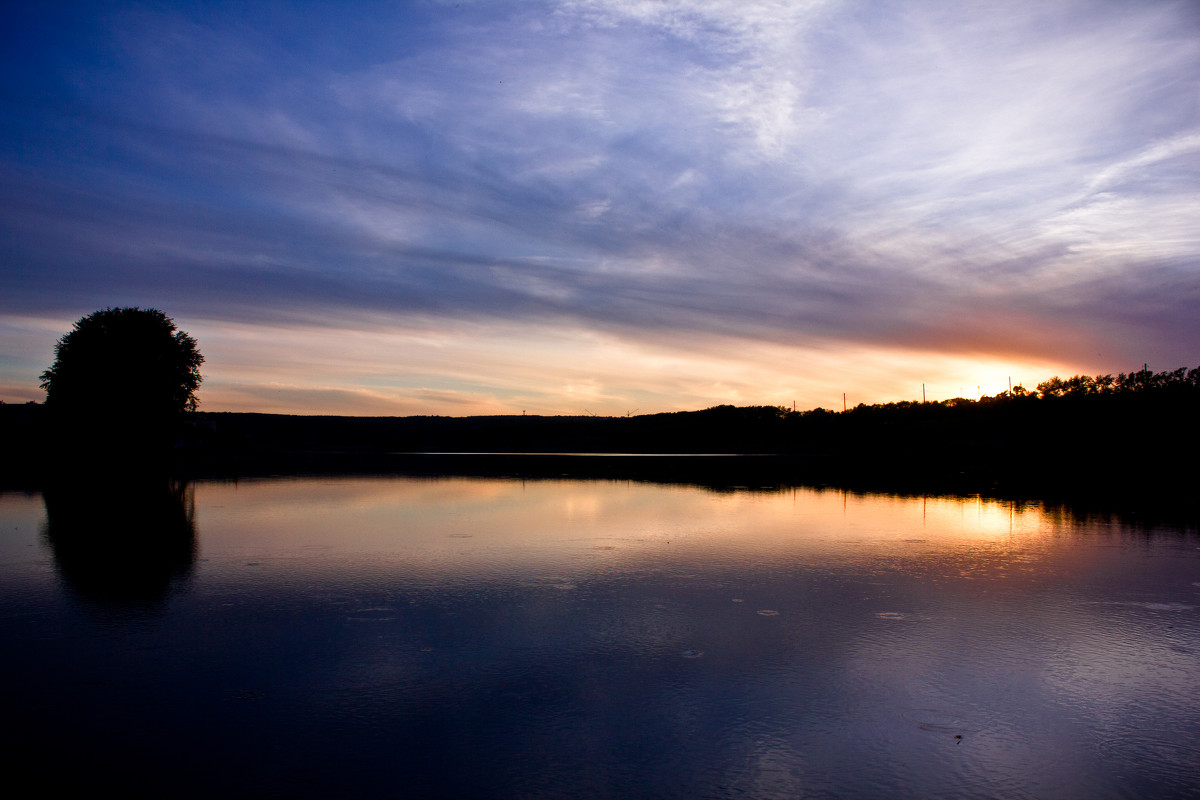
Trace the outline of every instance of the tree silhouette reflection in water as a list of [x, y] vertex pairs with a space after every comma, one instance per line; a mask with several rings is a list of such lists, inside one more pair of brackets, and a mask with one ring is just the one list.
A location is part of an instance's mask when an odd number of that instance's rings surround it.
[[112, 479], [60, 481], [43, 493], [46, 512], [45, 539], [52, 549], [57, 571], [69, 591], [77, 598], [108, 611], [146, 611], [160, 607], [172, 591], [191, 576], [196, 550], [194, 490], [189, 483], [160, 477], [123, 475]]
[[[30, 764], [42, 791], [178, 797], [457, 797], [466, 798], [917, 797], [1194, 798], [1200, 782], [1194, 690], [1200, 680], [1197, 529], [1048, 512], [1042, 504], [955, 497], [908, 497], [801, 488], [786, 492], [724, 491], [641, 482], [309, 475], [287, 479], [198, 482], [191, 486], [152, 484], [55, 488], [44, 498], [49, 521], [39, 548], [40, 501], [28, 496], [0, 502], [0, 688], [14, 764]], [[170, 530], [171, 545], [146, 542]]]

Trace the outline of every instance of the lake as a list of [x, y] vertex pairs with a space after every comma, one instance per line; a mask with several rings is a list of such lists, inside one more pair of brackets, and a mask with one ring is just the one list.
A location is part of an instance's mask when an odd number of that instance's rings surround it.
[[830, 489], [740, 490], [608, 480], [372, 477], [309, 477], [0, 495], [0, 637], [7, 756], [45, 790], [119, 788], [124, 796], [575, 798], [1193, 798], [1200, 792], [1200, 538], [1196, 528], [1075, 514], [1039, 504], [981, 498], [860, 494]]

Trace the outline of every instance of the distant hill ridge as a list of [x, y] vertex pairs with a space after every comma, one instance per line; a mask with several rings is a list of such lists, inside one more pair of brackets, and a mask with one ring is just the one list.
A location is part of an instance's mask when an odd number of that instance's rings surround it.
[[[462, 417], [356, 417], [196, 411], [180, 438], [177, 456], [184, 462], [213, 468], [258, 460], [280, 466], [337, 455], [341, 463], [390, 454], [447, 453], [504, 453], [755, 454], [777, 456], [774, 465], [806, 480], [931, 481], [981, 485], [1040, 485], [1102, 488], [1134, 485], [1192, 492], [1198, 475], [1196, 454], [1200, 436], [1200, 367], [1156, 373], [1146, 370], [1119, 376], [1052, 378], [1031, 392], [1020, 387], [989, 398], [861, 405], [839, 412], [821, 409], [798, 412], [775, 406], [717, 406], [708, 409], [621, 417], [509, 415]], [[0, 423], [13, 452], [33, 463], [50, 425], [41, 406], [0, 406]], [[9, 477], [21, 468], [19, 458], [5, 470]]]

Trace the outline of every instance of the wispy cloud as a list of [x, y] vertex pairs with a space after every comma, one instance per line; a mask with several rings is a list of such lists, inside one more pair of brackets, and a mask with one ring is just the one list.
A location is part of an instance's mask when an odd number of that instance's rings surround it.
[[[316, 6], [299, 15], [267, 9], [117, 7], [103, 17], [79, 16], [77, 35], [45, 47], [35, 87], [9, 72], [0, 89], [10, 101], [0, 131], [0, 227], [5, 237], [0, 313], [59, 320], [117, 302], [153, 305], [241, 338], [209, 368], [244, 388], [254, 381], [224, 365], [255, 346], [240, 326], [318, 329], [373, 368], [429, 378], [405, 388], [415, 403], [451, 408], [564, 404], [568, 386], [589, 387], [616, 405], [636, 397], [658, 353], [680, 352], [712, 399], [769, 390], [765, 369], [719, 390], [736, 366], [724, 350], [771, 352], [798, 369], [815, 353], [875, 350], [909, 384], [907, 353], [1005, 363], [1108, 371], [1150, 359], [1172, 366], [1196, 361], [1200, 239], [1194, 223], [1200, 185], [1200, 19], [1188, 3], [1057, 3], [589, 2], [434, 5], [375, 11], [353, 5], [329, 18]], [[464, 325], [507, 346], [504, 368], [474, 360], [463, 338], [441, 351], [448, 365], [435, 374], [382, 346], [375, 366], [357, 338], [392, 329], [440, 335]], [[579, 337], [622, 343], [627, 364], [595, 378], [572, 374], [573, 351], [547, 352], [511, 331], [523, 327], [592, 353]], [[331, 392], [374, 392], [364, 373], [294, 361]], [[6, 385], [28, 379], [29, 358], [13, 350], [0, 356]], [[347, 409], [391, 397], [336, 395]]]

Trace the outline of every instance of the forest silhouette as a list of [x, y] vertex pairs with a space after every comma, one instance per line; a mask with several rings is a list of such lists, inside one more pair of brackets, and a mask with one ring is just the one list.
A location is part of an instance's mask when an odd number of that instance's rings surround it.
[[[436, 471], [447, 466], [451, 454], [477, 454], [472, 470], [508, 473], [531, 469], [578, 473], [584, 462], [563, 454], [678, 454], [674, 460], [609, 460], [585, 466], [594, 473], [676, 473], [687, 470], [735, 470], [748, 480], [771, 482], [780, 477], [816, 482], [854, 482], [880, 486], [931, 483], [956, 486], [1107, 491], [1114, 488], [1189, 488], [1196, 475], [1194, 451], [1200, 439], [1200, 367], [1154, 373], [1146, 368], [1129, 374], [1051, 378], [1032, 391], [1021, 388], [978, 399], [957, 398], [934, 402], [904, 401], [850, 407], [842, 412], [822, 408], [797, 412], [780, 406], [717, 406], [703, 410], [620, 417], [577, 416], [375, 417], [300, 416], [209, 412], [196, 413], [197, 453], [209, 454], [213, 466], [237, 460], [266, 470], [334, 463], [382, 469], [400, 462]], [[683, 457], [700, 454], [753, 456], [704, 464]], [[519, 454], [541, 454], [536, 462]]]
[[[108, 456], [80, 460], [95, 467], [122, 450], [119, 438], [145, 444], [137, 419], [151, 420], [160, 434], [169, 419], [170, 441], [156, 436], [174, 474], [200, 475], [268, 474], [326, 470], [411, 471], [487, 474], [562, 474], [685, 480], [694, 473], [725, 473], [721, 480], [748, 483], [823, 482], [882, 487], [920, 486], [1050, 492], [1190, 492], [1197, 476], [1194, 454], [1200, 441], [1200, 367], [1047, 379], [1030, 391], [1019, 385], [993, 396], [853, 405], [845, 410], [815, 409], [799, 411], [773, 405], [719, 406], [702, 410], [614, 417], [520, 415], [367, 417], [231, 413], [192, 410], [201, 357], [192, 340], [159, 311], [175, 342], [181, 344], [185, 383], [162, 415], [146, 414], [138, 399], [102, 404], [103, 419], [92, 410], [65, 423], [60, 404], [0, 405], [0, 422], [14, 454], [2, 476], [7, 483], [36, 481], [64, 470], [60, 453], [46, 444], [64, 440], [65, 432], [85, 450], [102, 446]], [[605, 453], [607, 461], [583, 463], [579, 453]], [[698, 455], [743, 456], [737, 460], [684, 458]], [[660, 455], [653, 461], [635, 456]]]

